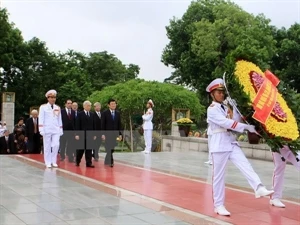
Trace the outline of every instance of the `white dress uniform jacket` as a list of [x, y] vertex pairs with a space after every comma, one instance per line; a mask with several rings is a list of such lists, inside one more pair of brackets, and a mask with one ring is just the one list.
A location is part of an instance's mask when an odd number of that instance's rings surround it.
[[240, 123], [241, 118], [235, 110], [235, 108], [233, 112], [233, 119], [228, 118], [228, 110], [227, 106], [221, 104], [214, 101], [210, 106], [207, 111], [207, 120], [209, 125], [208, 128], [208, 135], [211, 135], [209, 147], [209, 152], [224, 152], [233, 150], [232, 143], [238, 145], [236, 138], [230, 131], [234, 131], [242, 133], [245, 130], [246, 124]]
[[48, 102], [47, 104], [41, 105], [39, 111], [39, 130], [41, 134], [41, 135], [48, 134], [57, 134], [62, 135], [63, 133], [62, 125], [61, 112], [60, 107], [54, 104], [52, 109], [50, 104]]
[[152, 121], [153, 117], [153, 112], [152, 108], [148, 108], [147, 112], [142, 117], [144, 121], [143, 125], [143, 129], [146, 130], [153, 130], [153, 125]]

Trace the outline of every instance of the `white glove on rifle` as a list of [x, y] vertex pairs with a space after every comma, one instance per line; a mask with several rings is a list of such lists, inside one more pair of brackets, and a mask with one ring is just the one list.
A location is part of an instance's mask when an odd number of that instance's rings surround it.
[[237, 104], [235, 100], [230, 98], [231, 97], [228, 97], [223, 101], [227, 103], [224, 104], [230, 104], [231, 106], [235, 106], [233, 105], [237, 106]]
[[246, 125], [245, 129], [249, 131], [250, 133], [254, 133], [260, 136], [262, 136], [258, 133], [257, 132], [255, 129], [255, 126], [251, 125]]

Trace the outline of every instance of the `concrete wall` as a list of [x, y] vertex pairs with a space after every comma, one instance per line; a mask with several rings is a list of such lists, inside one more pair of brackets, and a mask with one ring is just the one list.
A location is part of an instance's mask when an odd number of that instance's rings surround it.
[[[164, 135], [162, 138], [162, 151], [177, 152], [186, 152], [191, 151], [198, 152], [202, 151], [203, 152], [207, 152], [208, 150], [207, 139], [205, 138], [187, 137], [181, 137], [168, 135]], [[262, 160], [272, 161], [272, 155], [268, 146], [264, 144], [261, 144], [253, 145], [246, 142], [240, 142], [240, 145], [247, 158], [261, 159]]]

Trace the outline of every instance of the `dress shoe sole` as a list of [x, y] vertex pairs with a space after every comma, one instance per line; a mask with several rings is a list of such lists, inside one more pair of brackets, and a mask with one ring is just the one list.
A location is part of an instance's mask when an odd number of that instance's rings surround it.
[[257, 198], [266, 197], [271, 195], [275, 192], [274, 191], [266, 195], [260, 196], [262, 195], [256, 195], [255, 193], [255, 198]]

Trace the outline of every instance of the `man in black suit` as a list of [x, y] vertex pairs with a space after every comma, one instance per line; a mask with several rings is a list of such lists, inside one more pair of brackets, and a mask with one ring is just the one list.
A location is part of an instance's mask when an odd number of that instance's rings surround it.
[[101, 143], [101, 104], [99, 102], [95, 102], [97, 103], [94, 103], [95, 117], [94, 121], [95, 123], [95, 130], [98, 132], [95, 132], [95, 136], [97, 136], [95, 143], [95, 148], [93, 150], [93, 156], [96, 162], [97, 161], [99, 160], [99, 150]]
[[79, 166], [80, 163], [82, 158], [83, 154], [85, 154], [86, 166], [89, 167], [94, 168], [94, 165], [92, 165], [92, 150], [95, 146], [94, 141], [96, 140], [96, 136], [94, 134], [95, 127], [93, 126], [95, 125], [94, 120], [94, 115], [91, 111], [90, 113], [91, 106], [91, 102], [86, 100], [83, 104], [83, 106], [84, 110], [78, 113], [78, 115], [76, 119], [76, 134], [75, 139], [80, 142], [76, 143], [77, 148], [76, 159], [76, 166]]
[[77, 102], [73, 102], [72, 105], [72, 109], [75, 113], [75, 120], [77, 118], [78, 114], [80, 111], [78, 109], [78, 103]]
[[113, 155], [114, 149], [117, 145], [117, 138], [120, 142], [122, 140], [121, 125], [121, 119], [120, 114], [116, 109], [117, 104], [115, 100], [111, 98], [108, 102], [108, 107], [109, 109], [102, 113], [101, 122], [101, 128], [103, 133], [102, 138], [105, 142], [106, 155], [104, 164], [112, 167], [114, 166], [114, 162]]
[[69, 98], [65, 103], [65, 108], [61, 110], [61, 114], [63, 127], [63, 134], [60, 138], [60, 161], [64, 161], [65, 157], [66, 154], [68, 157], [69, 162], [74, 162], [74, 154], [75, 156], [74, 148], [75, 150], [74, 141], [75, 132], [74, 134], [75, 126], [75, 112], [72, 108], [72, 102]]
[[0, 154], [16, 154], [15, 141], [14, 135], [13, 133], [9, 133], [9, 130], [5, 129], [7, 130], [4, 130], [4, 136], [0, 137]]
[[27, 141], [28, 145], [28, 149], [29, 153], [36, 154], [40, 154], [41, 152], [41, 136], [39, 131], [38, 116], [38, 111], [36, 110], [32, 110], [31, 115], [32, 117], [27, 119], [25, 127], [25, 141]]

